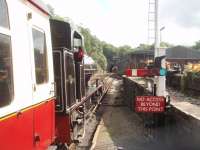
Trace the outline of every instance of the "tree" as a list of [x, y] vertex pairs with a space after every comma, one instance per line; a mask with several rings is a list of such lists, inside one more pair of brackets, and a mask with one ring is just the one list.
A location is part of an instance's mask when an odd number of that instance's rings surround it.
[[173, 47], [173, 45], [169, 43], [165, 42], [161, 42], [160, 45], [162, 47], [168, 48]]
[[134, 49], [128, 45], [123, 45], [125, 46], [118, 47], [118, 55], [120, 56], [124, 56], [129, 53], [134, 51]]
[[134, 49], [137, 50], [150, 50], [154, 49], [154, 45], [153, 44], [151, 45], [145, 44], [141, 44], [136, 48]]
[[93, 58], [96, 62], [97, 63], [99, 64], [102, 69], [106, 70], [107, 66], [107, 60], [103, 53], [103, 45], [101, 41], [95, 36], [91, 34], [90, 30], [87, 28], [79, 27], [80, 31], [82, 34], [84, 38], [84, 43], [87, 54]]
[[197, 50], [200, 50], [200, 40], [198, 41], [196, 41], [194, 46], [191, 47]]

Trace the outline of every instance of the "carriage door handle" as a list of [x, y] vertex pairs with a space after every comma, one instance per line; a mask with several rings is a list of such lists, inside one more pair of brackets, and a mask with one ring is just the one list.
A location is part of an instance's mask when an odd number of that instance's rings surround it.
[[36, 133], [34, 136], [34, 141], [37, 145], [38, 141], [39, 143], [41, 139], [40, 140], [40, 135]]
[[36, 84], [33, 84], [32, 87], [32, 89], [35, 93], [36, 89]]
[[55, 95], [56, 91], [56, 84], [57, 83], [53, 82], [51, 84], [50, 94], [49, 92], [50, 96], [51, 94]]
[[69, 82], [71, 85], [74, 81], [73, 77], [71, 76], [73, 75], [69, 75], [68, 79], [69, 77]]

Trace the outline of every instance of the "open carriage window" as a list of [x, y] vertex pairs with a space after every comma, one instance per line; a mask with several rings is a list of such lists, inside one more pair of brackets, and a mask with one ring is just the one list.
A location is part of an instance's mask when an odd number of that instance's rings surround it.
[[8, 28], [9, 30], [9, 17], [8, 13], [7, 4], [5, 0], [0, 0], [0, 27]]
[[48, 82], [48, 73], [47, 56], [47, 51], [46, 42], [45, 33], [34, 28], [32, 29], [33, 39], [34, 54], [35, 66], [36, 82], [38, 84], [42, 84]]

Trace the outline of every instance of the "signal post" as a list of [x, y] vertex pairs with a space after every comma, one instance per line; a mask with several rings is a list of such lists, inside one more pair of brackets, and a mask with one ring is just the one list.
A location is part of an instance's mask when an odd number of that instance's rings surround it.
[[[154, 46], [155, 50], [154, 51], [154, 67], [151, 69], [127, 69], [125, 74], [128, 76], [137, 77], [153, 77], [153, 94], [152, 96], [148, 96], [140, 95], [142, 96], [137, 96], [135, 100], [136, 105], [135, 106], [135, 111], [137, 112], [150, 113], [161, 113], [165, 111], [166, 109], [167, 104], [169, 104], [169, 97], [166, 91], [166, 60], [165, 62], [166, 53], [165, 48], [160, 48], [159, 34], [158, 9], [158, 0], [155, 0], [155, 8], [154, 25], [155, 33], [154, 38], [155, 36]], [[156, 104], [153, 106], [152, 108], [152, 104]]]

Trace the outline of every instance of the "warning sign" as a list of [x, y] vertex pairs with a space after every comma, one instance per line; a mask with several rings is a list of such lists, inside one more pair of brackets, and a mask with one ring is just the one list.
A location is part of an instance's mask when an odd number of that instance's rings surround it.
[[144, 112], [146, 113], [151, 112], [156, 113], [160, 112], [164, 112], [165, 108], [165, 98], [161, 96], [138, 96], [136, 97], [135, 106], [135, 111], [138, 112]]

